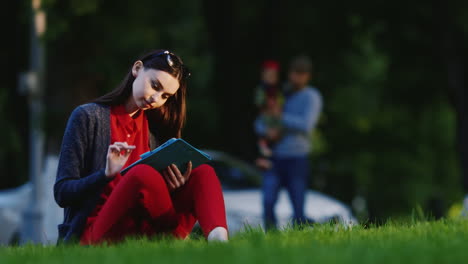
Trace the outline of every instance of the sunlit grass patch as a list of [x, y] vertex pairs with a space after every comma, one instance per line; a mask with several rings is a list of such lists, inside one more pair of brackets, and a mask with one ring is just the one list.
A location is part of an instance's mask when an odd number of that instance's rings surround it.
[[468, 257], [466, 249], [468, 242], [468, 221], [461, 219], [456, 220], [393, 222], [392, 221], [380, 226], [360, 226], [346, 227], [334, 224], [327, 224], [290, 228], [264, 233], [260, 228], [248, 228], [243, 232], [231, 237], [230, 243], [208, 243], [198, 235], [193, 236], [186, 240], [177, 240], [168, 238], [146, 239], [133, 238], [119, 244], [85, 247], [77, 245], [45, 246], [30, 245], [14, 247], [5, 247], [0, 249], [0, 263], [83, 263], [87, 264], [124, 263], [170, 263], [174, 262], [189, 263], [337, 263], [464, 263]]

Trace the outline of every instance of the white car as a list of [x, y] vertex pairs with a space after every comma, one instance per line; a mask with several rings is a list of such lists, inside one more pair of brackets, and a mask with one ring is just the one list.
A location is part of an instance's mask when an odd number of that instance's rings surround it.
[[[29, 231], [23, 227], [23, 223], [24, 215], [27, 211], [31, 201], [32, 187], [32, 183], [28, 182], [23, 185], [16, 188], [5, 190], [0, 190], [0, 245], [6, 245], [21, 242], [26, 242], [28, 234], [24, 233]], [[39, 204], [41, 214], [42, 214], [40, 241], [36, 241], [45, 244], [55, 244], [58, 236], [57, 225], [63, 221], [63, 209], [59, 207], [54, 200], [52, 187], [55, 180], [55, 176], [58, 162], [58, 157], [54, 156], [46, 156], [44, 170], [42, 174], [43, 178]]]
[[28, 183], [19, 187], [11, 189], [5, 190], [0, 191], [0, 245], [10, 244], [18, 242], [20, 233], [20, 224], [22, 219], [22, 213], [27, 206], [30, 197], [31, 191], [31, 185]]
[[[213, 158], [213, 160], [210, 165], [214, 167], [223, 186], [223, 190], [225, 202], [228, 226], [230, 233], [235, 233], [241, 230], [246, 226], [255, 227], [263, 227], [263, 221], [262, 194], [260, 189], [261, 173], [254, 167], [247, 163], [221, 152], [209, 150], [203, 150]], [[304, 209], [306, 218], [311, 219], [319, 223], [327, 222], [331, 220], [338, 221], [347, 226], [357, 224], [357, 220], [353, 215], [350, 208], [336, 199], [316, 191], [308, 190], [306, 193]], [[291, 204], [286, 190], [282, 190], [279, 195], [275, 210], [279, 228], [283, 228], [288, 226], [293, 213]]]

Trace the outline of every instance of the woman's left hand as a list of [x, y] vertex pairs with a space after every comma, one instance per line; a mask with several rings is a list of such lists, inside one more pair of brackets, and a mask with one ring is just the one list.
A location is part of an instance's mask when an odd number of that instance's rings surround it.
[[189, 180], [192, 169], [192, 164], [191, 160], [187, 165], [187, 169], [185, 173], [183, 175], [175, 164], [172, 164], [165, 169], [162, 173], [170, 192], [171, 191], [173, 191], [178, 188], [182, 186]]

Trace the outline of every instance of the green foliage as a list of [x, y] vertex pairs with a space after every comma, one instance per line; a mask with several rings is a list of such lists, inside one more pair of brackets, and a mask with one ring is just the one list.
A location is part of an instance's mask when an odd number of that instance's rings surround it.
[[7, 90], [0, 86], [0, 120], [2, 120], [2, 129], [0, 129], [0, 138], [5, 139], [0, 148], [0, 170], [4, 175], [8, 175], [14, 171], [16, 177], [11, 177], [3, 181], [1, 185], [4, 188], [12, 188], [24, 183], [26, 170], [27, 166], [24, 166], [23, 158], [25, 154], [22, 149], [23, 143], [20, 134], [12, 119], [5, 113], [9, 113], [6, 108], [7, 104], [8, 96]]
[[[393, 69], [398, 58], [391, 49], [384, 49], [376, 38], [387, 29], [383, 26], [378, 24], [363, 26], [360, 17], [352, 16], [350, 22], [356, 33], [352, 36], [352, 47], [343, 58], [343, 78], [335, 80], [332, 91], [325, 98], [325, 117], [319, 126], [321, 138], [313, 138], [313, 144], [319, 146], [319, 154], [314, 153], [311, 161], [317, 165], [313, 177], [318, 177], [315, 186], [346, 201], [350, 201], [357, 195], [365, 197], [371, 212], [371, 217], [381, 219], [393, 215], [408, 214], [414, 206], [421, 205], [426, 210], [433, 210], [428, 205], [435, 200], [442, 200], [444, 208], [460, 198], [460, 175], [455, 148], [455, 132], [456, 122], [453, 108], [444, 96], [434, 96], [434, 91], [430, 80], [422, 80], [418, 69], [410, 68], [410, 73], [404, 74], [398, 69]], [[330, 79], [322, 85], [331, 85]]]

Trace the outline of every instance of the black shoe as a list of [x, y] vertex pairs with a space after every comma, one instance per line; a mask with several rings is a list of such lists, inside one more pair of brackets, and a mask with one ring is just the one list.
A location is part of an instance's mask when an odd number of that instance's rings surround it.
[[277, 227], [275, 222], [274, 221], [270, 221], [266, 220], [264, 223], [265, 229], [266, 232], [275, 231], [277, 230]]

